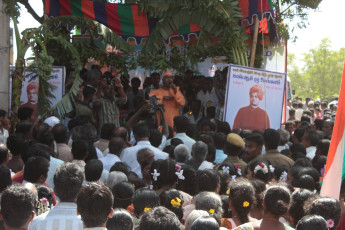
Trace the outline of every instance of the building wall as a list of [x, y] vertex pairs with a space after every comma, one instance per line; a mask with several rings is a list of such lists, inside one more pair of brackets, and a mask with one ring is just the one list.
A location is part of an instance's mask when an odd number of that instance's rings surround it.
[[7, 111], [9, 107], [9, 70], [10, 52], [9, 29], [9, 17], [7, 14], [3, 13], [3, 4], [4, 6], [3, 0], [0, 0], [0, 108], [5, 110]]

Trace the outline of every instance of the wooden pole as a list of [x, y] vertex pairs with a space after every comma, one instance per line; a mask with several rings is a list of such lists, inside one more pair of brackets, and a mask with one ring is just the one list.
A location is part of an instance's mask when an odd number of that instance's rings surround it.
[[251, 52], [250, 67], [254, 67], [255, 56], [256, 52], [257, 41], [258, 35], [259, 25], [259, 21], [256, 17], [255, 22], [255, 28], [253, 38]]

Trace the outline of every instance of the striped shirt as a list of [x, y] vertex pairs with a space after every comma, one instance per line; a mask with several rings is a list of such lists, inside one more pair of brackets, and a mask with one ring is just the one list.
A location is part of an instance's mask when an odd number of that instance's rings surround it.
[[127, 100], [127, 98], [116, 97], [114, 96], [113, 100], [110, 100], [106, 98], [100, 98], [99, 103], [100, 101], [99, 120], [99, 127], [103, 127], [103, 124], [110, 123], [115, 124], [116, 128], [120, 126], [119, 121], [120, 114], [119, 110], [118, 105], [125, 104]]
[[29, 226], [29, 230], [83, 230], [83, 224], [81, 220], [81, 217], [77, 215], [77, 207], [76, 203], [65, 202], [61, 202], [51, 210], [38, 216], [31, 222]]

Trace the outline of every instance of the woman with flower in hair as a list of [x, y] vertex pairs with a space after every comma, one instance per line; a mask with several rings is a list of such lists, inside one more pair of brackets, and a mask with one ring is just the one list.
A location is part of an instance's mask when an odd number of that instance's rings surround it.
[[305, 203], [304, 207], [305, 211], [308, 215], [319, 215], [323, 217], [326, 221], [330, 230], [336, 229], [340, 222], [341, 218], [341, 209], [339, 201], [333, 198], [327, 197], [321, 197], [314, 200], [309, 200]]
[[243, 179], [238, 179], [230, 184], [229, 201], [229, 206], [232, 211], [232, 218], [223, 219], [222, 226], [229, 229], [233, 229], [237, 226], [244, 224], [248, 222], [254, 222], [258, 219], [250, 218], [249, 214], [251, 210], [254, 206], [255, 200], [255, 191], [252, 185], [247, 181]]
[[[173, 189], [175, 189], [178, 180], [185, 180], [184, 171], [181, 166], [177, 164], [174, 160], [168, 159], [166, 160], [159, 160], [152, 163], [150, 173], [152, 182], [153, 190], [154, 190], [159, 194], [160, 194], [166, 190]], [[192, 200], [192, 196], [184, 192], [180, 191], [179, 191], [182, 196], [183, 196], [184, 200], [184, 205], [186, 205], [190, 204]]]
[[184, 202], [183, 197], [176, 189], [170, 189], [163, 191], [160, 195], [160, 199], [161, 205], [165, 207], [174, 213], [182, 223], [183, 213], [182, 207]]
[[272, 165], [271, 165], [269, 161], [263, 158], [259, 158], [261, 159], [256, 160], [248, 165], [248, 171], [246, 176], [248, 180], [254, 178], [262, 180], [263, 182], [267, 184], [272, 180], [272, 176], [274, 169]]

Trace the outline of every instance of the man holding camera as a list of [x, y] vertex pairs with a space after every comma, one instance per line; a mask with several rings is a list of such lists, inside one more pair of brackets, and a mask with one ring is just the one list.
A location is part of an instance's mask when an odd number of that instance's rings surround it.
[[[112, 80], [110, 76], [109, 78], [103, 79], [102, 78], [100, 90], [97, 94], [97, 98], [94, 102], [98, 112], [99, 121], [98, 124], [100, 130], [104, 124], [109, 123], [115, 124], [116, 127], [120, 127], [119, 120], [120, 113], [119, 110], [118, 105], [126, 103], [127, 99], [126, 95], [123, 89], [120, 78], [116, 77]], [[117, 88], [118, 94], [119, 92], [120, 97], [115, 96], [114, 88]], [[103, 92], [103, 96], [102, 93], [100, 93]]]
[[152, 97], [152, 96], [156, 96], [158, 101], [158, 104], [164, 104], [165, 106], [165, 117], [168, 125], [172, 127], [173, 127], [173, 120], [175, 116], [179, 116], [179, 109], [185, 105], [185, 99], [183, 95], [179, 89], [173, 82], [174, 78], [172, 72], [168, 70], [168, 71], [164, 72], [163, 75], [163, 83], [162, 87], [158, 89], [151, 92], [149, 96]]

